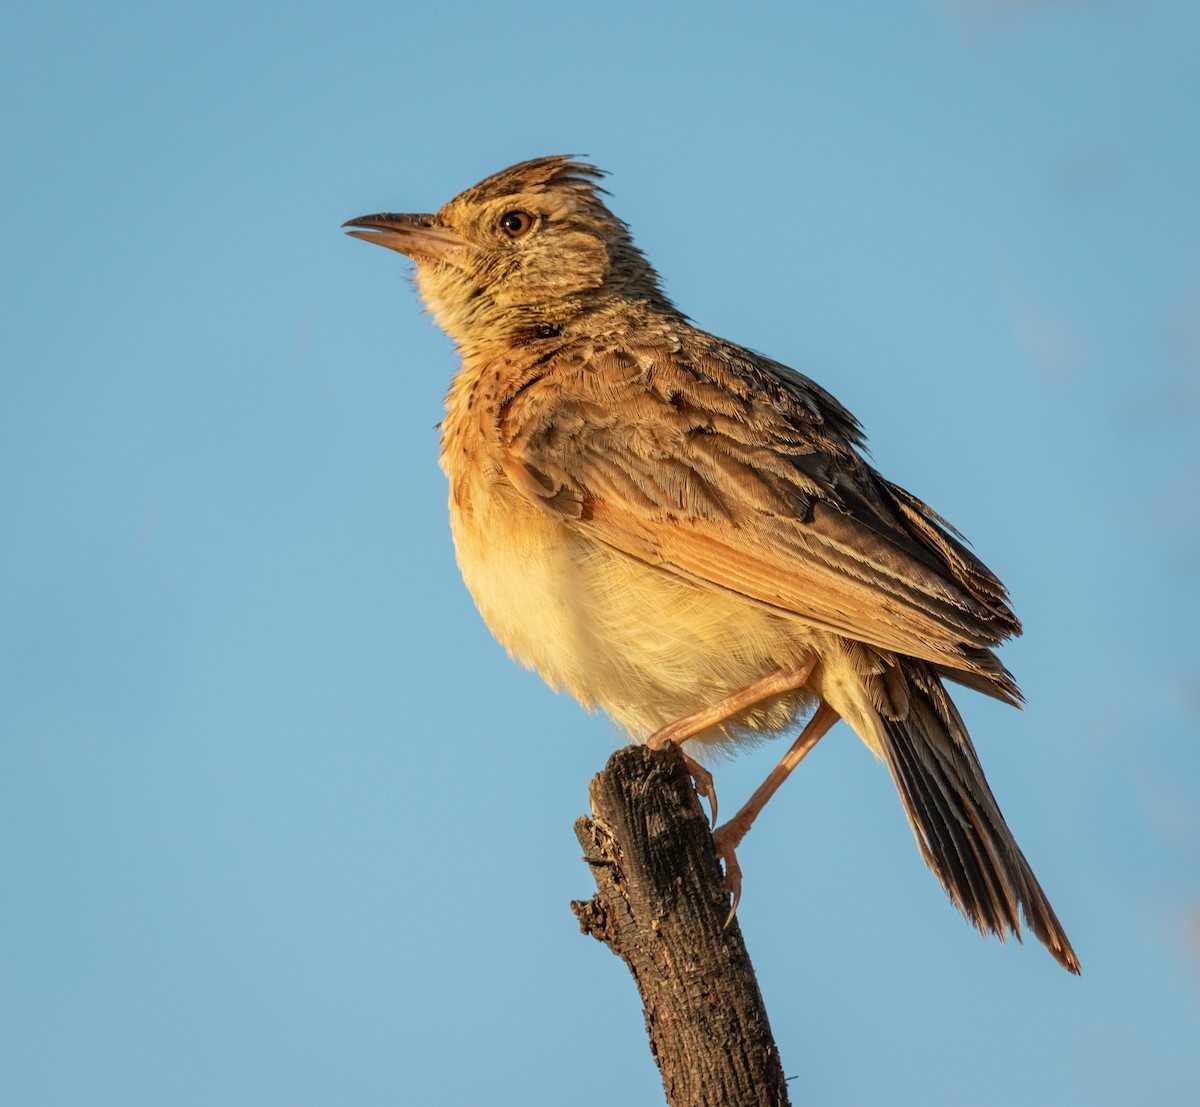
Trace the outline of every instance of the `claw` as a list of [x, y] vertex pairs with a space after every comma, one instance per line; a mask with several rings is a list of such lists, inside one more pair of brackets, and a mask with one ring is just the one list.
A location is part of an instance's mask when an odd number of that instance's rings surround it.
[[729, 824], [714, 831], [713, 838], [719, 855], [724, 863], [725, 873], [725, 886], [731, 897], [731, 906], [723, 927], [727, 929], [733, 921], [740, 901], [742, 885], [742, 871], [736, 857], [735, 847], [741, 836], [727, 833]]
[[703, 799], [707, 799], [711, 809], [710, 826], [716, 827], [718, 807], [717, 800], [713, 778], [711, 773], [681, 749], [682, 755], [692, 777], [697, 794]]

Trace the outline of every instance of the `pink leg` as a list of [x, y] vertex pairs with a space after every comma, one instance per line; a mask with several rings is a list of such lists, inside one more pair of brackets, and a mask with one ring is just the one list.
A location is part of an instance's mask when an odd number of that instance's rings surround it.
[[[661, 750], [669, 741], [679, 744], [772, 696], [796, 690], [804, 686], [817, 662], [816, 654], [810, 654], [801, 664], [779, 670], [753, 683], [710, 706], [678, 719], [654, 732], [646, 742], [652, 748]], [[717, 801], [711, 773], [684, 752], [684, 757], [695, 782], [697, 792], [710, 802], [713, 826], [717, 817]]]
[[766, 803], [791, 772], [839, 718], [838, 714], [823, 701], [793, 745], [752, 796], [734, 817], [713, 832], [718, 851], [725, 863], [726, 885], [732, 896], [732, 905], [726, 925], [732, 920], [740, 900], [741, 888], [741, 869], [736, 859], [735, 850]]

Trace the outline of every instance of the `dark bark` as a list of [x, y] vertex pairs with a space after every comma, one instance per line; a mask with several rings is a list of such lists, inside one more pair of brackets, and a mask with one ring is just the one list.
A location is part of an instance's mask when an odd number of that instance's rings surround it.
[[590, 787], [592, 818], [579, 818], [575, 828], [599, 890], [592, 899], [571, 904], [583, 930], [609, 946], [629, 967], [641, 994], [651, 1048], [660, 1069], [670, 1107], [786, 1107], [788, 1102], [783, 1072], [760, 993], [736, 918], [725, 927], [730, 905], [709, 827], [680, 753], [674, 745], [660, 751], [632, 745], [617, 752]]

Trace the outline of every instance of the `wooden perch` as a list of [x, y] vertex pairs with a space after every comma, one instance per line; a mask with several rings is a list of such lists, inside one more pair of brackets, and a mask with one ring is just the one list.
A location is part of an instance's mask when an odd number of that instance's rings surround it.
[[615, 753], [590, 787], [592, 818], [580, 818], [574, 827], [599, 890], [591, 900], [571, 903], [583, 930], [609, 946], [628, 965], [641, 994], [648, 1033], [670, 1107], [787, 1107], [784, 1076], [761, 996], [736, 919], [725, 928], [730, 904], [710, 830], [679, 749], [672, 745], [661, 751], [633, 745]]

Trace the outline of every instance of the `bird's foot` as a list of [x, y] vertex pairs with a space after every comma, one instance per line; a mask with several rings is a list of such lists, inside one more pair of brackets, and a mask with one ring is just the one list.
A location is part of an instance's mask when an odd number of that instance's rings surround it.
[[702, 800], [707, 800], [711, 809], [710, 826], [716, 826], [718, 806], [713, 778], [711, 773], [681, 749], [685, 763], [692, 777], [695, 789]]
[[714, 844], [724, 865], [726, 889], [731, 897], [731, 906], [723, 927], [728, 928], [734, 918], [740, 901], [742, 886], [742, 871], [736, 856], [736, 847], [740, 842], [746, 830], [739, 826], [736, 818], [713, 831]]
[[679, 721], [659, 729], [647, 739], [647, 745], [654, 750], [662, 749], [669, 743], [677, 744], [693, 781], [697, 794], [710, 805], [711, 812], [710, 825], [716, 827], [718, 807], [714, 783], [712, 774], [682, 748], [682, 743], [689, 735], [680, 735]]

